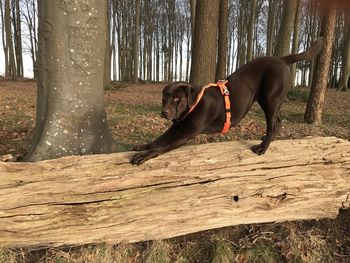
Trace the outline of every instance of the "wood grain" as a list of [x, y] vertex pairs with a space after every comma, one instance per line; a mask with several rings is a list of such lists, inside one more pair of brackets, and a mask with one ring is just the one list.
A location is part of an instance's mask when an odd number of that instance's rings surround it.
[[8, 163], [0, 162], [0, 246], [47, 246], [76, 245], [105, 242], [109, 243], [130, 242], [169, 238], [205, 230], [241, 224], [246, 224], [295, 220], [330, 218], [336, 217], [340, 208], [348, 208], [350, 201], [350, 142], [336, 138], [308, 138], [300, 140], [274, 141], [265, 155], [257, 156], [250, 151], [250, 147], [257, 142], [227, 142], [183, 147], [149, 161], [140, 166], [133, 166], [128, 163], [133, 153], [68, 157], [35, 163]]

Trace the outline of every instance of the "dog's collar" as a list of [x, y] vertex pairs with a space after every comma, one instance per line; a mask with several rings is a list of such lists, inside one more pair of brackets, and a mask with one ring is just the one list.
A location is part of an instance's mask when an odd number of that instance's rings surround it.
[[223, 129], [220, 133], [224, 134], [228, 131], [231, 125], [231, 110], [230, 99], [229, 97], [230, 93], [226, 85], [228, 81], [226, 80], [222, 80], [224, 81], [219, 81], [216, 83], [211, 83], [206, 86], [202, 87], [196, 99], [195, 103], [191, 106], [189, 111], [188, 111], [184, 117], [185, 118], [193, 111], [198, 104], [202, 98], [206, 89], [212, 87], [219, 87], [222, 95], [224, 97], [225, 109], [226, 118]]

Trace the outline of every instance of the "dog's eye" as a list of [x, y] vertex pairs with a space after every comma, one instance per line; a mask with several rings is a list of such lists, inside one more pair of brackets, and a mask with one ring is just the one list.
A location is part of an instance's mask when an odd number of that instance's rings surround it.
[[180, 98], [176, 97], [174, 98], [174, 102], [179, 102]]

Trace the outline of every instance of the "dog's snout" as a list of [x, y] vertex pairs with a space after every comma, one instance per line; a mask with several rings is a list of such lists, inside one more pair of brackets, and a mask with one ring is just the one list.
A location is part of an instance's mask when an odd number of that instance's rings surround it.
[[170, 115], [170, 110], [168, 109], [163, 109], [161, 113], [161, 117], [166, 118]]

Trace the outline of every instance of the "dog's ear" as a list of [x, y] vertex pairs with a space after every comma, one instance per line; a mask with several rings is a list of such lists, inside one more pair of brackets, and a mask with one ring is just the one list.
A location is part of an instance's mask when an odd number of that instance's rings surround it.
[[192, 85], [185, 83], [187, 84], [183, 84], [182, 86], [185, 92], [187, 100], [187, 104], [189, 108], [191, 108], [193, 104], [194, 104], [196, 99], [196, 95], [194, 90], [192, 86]]

